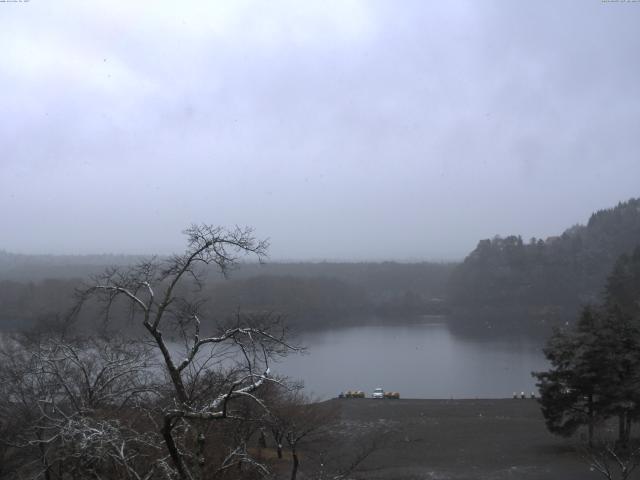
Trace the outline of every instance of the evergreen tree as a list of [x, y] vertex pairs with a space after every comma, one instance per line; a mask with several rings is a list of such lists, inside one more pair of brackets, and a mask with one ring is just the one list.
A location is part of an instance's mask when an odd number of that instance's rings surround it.
[[545, 354], [553, 367], [548, 371], [533, 373], [539, 379], [540, 401], [547, 426], [551, 432], [569, 437], [582, 425], [589, 426], [589, 441], [591, 442], [595, 423], [600, 419], [617, 417], [619, 421], [618, 443], [624, 448], [628, 445], [632, 423], [640, 418], [640, 247], [631, 255], [621, 255], [607, 281], [604, 306], [597, 308], [585, 307], [578, 322], [572, 330], [565, 332], [556, 331], [545, 349]]
[[619, 442], [623, 445], [628, 444], [632, 422], [640, 419], [640, 247], [636, 247], [631, 255], [623, 254], [617, 260], [606, 284], [604, 308], [607, 314], [607, 321], [605, 327], [609, 353], [608, 390], [603, 393], [608, 406], [608, 413], [619, 418]]
[[599, 327], [601, 319], [596, 310], [586, 307], [573, 332], [564, 332], [557, 330], [551, 338], [544, 352], [553, 367], [547, 372], [533, 372], [539, 381], [540, 401], [547, 428], [553, 433], [563, 436], [570, 436], [580, 427], [584, 425], [588, 426], [590, 444], [593, 437], [594, 426], [602, 414], [601, 409], [598, 381], [601, 377], [606, 351], [600, 348]]
[[624, 254], [619, 257], [615, 264], [612, 272], [607, 280], [605, 296], [605, 307], [611, 312], [619, 315], [623, 315], [639, 321], [640, 311], [640, 246], [637, 246], [631, 255]]

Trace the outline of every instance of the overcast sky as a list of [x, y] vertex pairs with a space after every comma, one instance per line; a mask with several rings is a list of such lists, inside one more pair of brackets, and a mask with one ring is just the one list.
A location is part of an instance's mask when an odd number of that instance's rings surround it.
[[0, 249], [24, 253], [165, 253], [183, 250], [182, 230], [191, 223], [254, 226], [258, 236], [271, 238], [271, 259], [422, 260], [463, 258], [481, 238], [512, 234], [546, 237], [587, 219], [591, 212], [640, 195], [640, 3], [579, 0], [573, 2], [509, 1], [261, 1], [241, 2], [32, 0], [27, 3], [0, 3]]

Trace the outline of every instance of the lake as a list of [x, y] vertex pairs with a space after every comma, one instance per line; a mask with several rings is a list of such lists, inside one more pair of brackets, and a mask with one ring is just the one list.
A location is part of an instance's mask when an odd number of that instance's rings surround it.
[[361, 326], [300, 334], [298, 342], [307, 348], [307, 354], [292, 355], [273, 365], [274, 372], [304, 381], [307, 392], [320, 399], [335, 397], [340, 391], [361, 390], [369, 395], [378, 385], [389, 391], [399, 391], [402, 398], [496, 398], [511, 397], [514, 391], [531, 393], [536, 390], [531, 371], [547, 369], [548, 364], [542, 352], [540, 343], [522, 338], [515, 338], [489, 340], [455, 336], [444, 323], [424, 323], [399, 326]]

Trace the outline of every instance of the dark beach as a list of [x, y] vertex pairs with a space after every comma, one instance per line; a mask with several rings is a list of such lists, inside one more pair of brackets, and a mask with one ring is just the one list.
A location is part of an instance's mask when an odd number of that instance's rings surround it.
[[563, 439], [549, 433], [546, 429], [537, 401], [530, 399], [464, 400], [442, 400], [404, 399], [398, 400], [343, 399], [330, 401], [340, 405], [341, 424], [340, 429], [355, 436], [359, 432], [379, 432], [371, 435], [381, 437], [380, 445], [359, 466], [351, 478], [384, 479], [492, 479], [556, 479], [571, 480], [599, 478], [580, 457], [576, 449], [579, 445], [579, 439]]

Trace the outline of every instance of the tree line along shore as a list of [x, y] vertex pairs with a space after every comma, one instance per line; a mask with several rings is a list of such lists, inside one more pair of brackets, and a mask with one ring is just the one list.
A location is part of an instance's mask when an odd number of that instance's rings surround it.
[[[327, 328], [371, 322], [407, 322], [419, 320], [423, 315], [445, 315], [451, 327], [461, 333], [476, 335], [523, 334], [545, 337], [557, 326], [574, 322], [582, 306], [599, 301], [607, 277], [619, 255], [632, 252], [640, 238], [640, 199], [631, 199], [614, 207], [593, 213], [585, 225], [576, 225], [553, 237], [525, 240], [515, 235], [482, 240], [462, 262], [429, 262], [411, 263], [385, 262], [337, 263], [333, 262], [295, 263], [274, 262], [265, 264], [241, 263], [222, 280], [212, 268], [207, 274], [207, 285], [202, 293], [209, 318], [230, 318], [240, 310], [248, 313], [268, 311], [285, 315], [288, 323], [298, 329]], [[89, 276], [98, 274], [108, 266], [124, 267], [145, 257], [116, 255], [57, 256], [29, 256], [0, 252], [0, 329], [20, 328], [65, 312], [73, 305], [73, 293]]]

